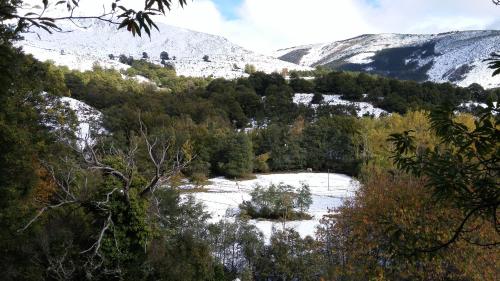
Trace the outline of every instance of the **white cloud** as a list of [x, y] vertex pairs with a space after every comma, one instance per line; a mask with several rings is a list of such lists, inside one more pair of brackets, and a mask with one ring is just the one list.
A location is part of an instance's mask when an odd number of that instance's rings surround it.
[[[367, 33], [435, 33], [456, 30], [500, 28], [500, 8], [493, 5], [490, 0], [244, 0], [237, 13], [239, 16], [237, 20], [228, 20], [220, 13], [212, 0], [193, 0], [183, 9], [176, 7], [164, 17], [158, 18], [162, 22], [199, 31], [225, 36], [230, 40], [252, 50], [269, 53], [276, 49], [284, 47], [345, 39]], [[84, 10], [102, 11], [102, 3], [109, 0], [81, 0], [82, 5], [88, 5]], [[143, 2], [135, 0], [122, 0], [121, 3], [138, 7]], [[30, 2], [41, 2], [41, 0], [26, 0]], [[368, 4], [377, 1], [376, 5]]]
[[217, 10], [213, 2], [209, 0], [195, 0], [182, 11], [176, 10], [164, 20], [168, 23], [201, 31], [224, 35], [234, 42], [251, 49], [262, 52], [269, 52], [278, 48], [284, 47], [345, 39], [367, 33], [435, 33], [456, 30], [486, 29], [500, 27], [500, 7], [496, 7], [488, 0], [379, 0], [376, 5], [369, 5], [370, 0], [245, 0], [238, 12], [239, 20], [226, 20]]
[[500, 7], [496, 7], [490, 0], [421, 0], [417, 1], [413, 0], [378, 0], [379, 4], [377, 7], [367, 7], [364, 11], [366, 17], [371, 25], [384, 32], [415, 33], [432, 33], [445, 32], [453, 30], [460, 30], [483, 29], [487, 28], [496, 20], [500, 18]]

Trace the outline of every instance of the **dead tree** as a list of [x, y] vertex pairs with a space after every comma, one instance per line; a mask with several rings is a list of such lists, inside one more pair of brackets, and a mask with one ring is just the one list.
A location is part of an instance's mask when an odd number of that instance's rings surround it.
[[[144, 124], [140, 121], [140, 136], [125, 150], [117, 148], [112, 145], [104, 146], [103, 142], [86, 139], [84, 147], [74, 147], [79, 157], [79, 161], [69, 156], [59, 160], [57, 165], [45, 164], [46, 168], [49, 172], [56, 189], [48, 203], [41, 203], [42, 205], [30, 221], [19, 231], [23, 231], [27, 229], [49, 211], [70, 206], [81, 207], [100, 218], [96, 223], [97, 227], [93, 244], [86, 249], [82, 249], [80, 254], [87, 256], [86, 271], [93, 272], [100, 269], [105, 260], [101, 250], [103, 240], [106, 236], [115, 226], [112, 204], [114, 199], [118, 198], [130, 206], [131, 188], [140, 168], [137, 164], [140, 153], [146, 157], [149, 169], [140, 176], [149, 178], [143, 186], [133, 188], [138, 189], [137, 193], [141, 200], [147, 200], [152, 208], [148, 215], [155, 219], [159, 217], [159, 201], [155, 194], [158, 189], [168, 186], [172, 177], [178, 175], [192, 160], [189, 152], [175, 145], [175, 141], [166, 135], [150, 136]], [[93, 186], [99, 177], [112, 177], [120, 183], [106, 193], [98, 192], [99, 186]], [[113, 165], [105, 160], [109, 158], [117, 159], [120, 165]], [[67, 278], [68, 271], [57, 271]], [[63, 268], [53, 265], [50, 270]], [[53, 259], [56, 263], [66, 257], [59, 259]], [[118, 268], [113, 274], [119, 274]]]

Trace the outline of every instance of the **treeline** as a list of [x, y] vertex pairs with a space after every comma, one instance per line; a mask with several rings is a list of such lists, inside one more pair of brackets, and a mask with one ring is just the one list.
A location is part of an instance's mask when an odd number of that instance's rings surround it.
[[[233, 178], [246, 178], [254, 172], [266, 172], [311, 169], [318, 171], [328, 170], [353, 175], [358, 175], [361, 162], [365, 161], [363, 147], [358, 133], [364, 120], [357, 118], [356, 108], [348, 105], [329, 105], [322, 102], [322, 93], [342, 95], [345, 99], [369, 102], [390, 112], [405, 112], [409, 110], [430, 109], [439, 104], [448, 103], [456, 105], [468, 101], [484, 101], [490, 96], [494, 96], [496, 91], [486, 91], [476, 84], [466, 89], [447, 84], [418, 83], [350, 73], [330, 72], [318, 72], [315, 79], [307, 81], [294, 72], [288, 82], [279, 74], [252, 73], [249, 77], [230, 81], [222, 79], [211, 80], [177, 77], [174, 70], [141, 60], [132, 62], [132, 67], [125, 72], [129, 76], [142, 75], [153, 83], [142, 83], [129, 79], [123, 79], [121, 74], [115, 71], [97, 68], [92, 71], [83, 73], [66, 70], [59, 70], [64, 77], [62, 83], [73, 97], [83, 101], [103, 112], [105, 117], [104, 126], [123, 144], [127, 144], [139, 127], [139, 117], [149, 127], [167, 124], [173, 131], [192, 142], [197, 159], [185, 173], [198, 183], [213, 175], [223, 175]], [[316, 93], [313, 102], [319, 104], [316, 109], [307, 105], [299, 105], [293, 102], [293, 95], [298, 92]]]
[[[490, 90], [486, 90], [478, 84], [473, 84], [465, 88], [455, 86], [449, 83], [438, 84], [430, 82], [420, 83], [413, 81], [398, 80], [362, 73], [339, 72], [331, 71], [318, 70], [313, 72], [293, 72], [290, 77], [290, 84], [296, 92], [305, 93], [317, 93], [341, 95], [344, 99], [354, 101], [365, 101], [370, 103], [389, 112], [396, 112], [402, 114], [410, 110], [417, 110], [422, 109], [429, 110], [440, 104], [447, 103], [457, 106], [462, 103], [470, 101], [485, 103], [490, 98], [496, 99], [500, 91], [496, 89]], [[307, 80], [300, 77], [306, 75], [312, 75], [313, 80]]]
[[122, 79], [120, 74], [115, 71], [97, 68], [90, 72], [83, 73], [65, 70], [63, 76], [67, 91], [75, 98], [83, 101], [104, 113], [104, 125], [122, 145], [126, 145], [139, 129], [139, 119], [152, 129], [159, 126], [167, 126], [181, 138], [190, 140], [197, 156], [185, 173], [194, 180], [200, 181], [214, 175], [224, 175], [230, 177], [247, 177], [254, 172], [262, 172], [296, 170], [311, 168], [318, 170], [329, 169], [355, 175], [359, 161], [359, 148], [355, 143], [359, 126], [354, 113], [345, 113], [341, 110], [337, 110], [342, 116], [335, 116], [331, 114], [336, 107], [329, 111], [326, 106], [317, 112], [308, 106], [298, 105], [293, 102], [294, 91], [280, 75], [274, 74], [270, 75], [259, 73], [249, 78], [232, 81], [217, 79], [210, 82], [206, 87], [183, 84], [184, 78], [177, 78], [168, 70], [151, 66], [144, 70], [145, 64], [141, 61], [140, 67], [128, 69], [127, 73], [140, 74], [157, 81], [167, 79], [170, 84], [181, 83], [182, 91], [178, 93], [145, 83], [140, 84], [132, 80]]

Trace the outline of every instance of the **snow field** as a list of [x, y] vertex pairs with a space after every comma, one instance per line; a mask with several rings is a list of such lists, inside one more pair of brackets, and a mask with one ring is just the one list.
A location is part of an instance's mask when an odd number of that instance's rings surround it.
[[[241, 181], [234, 181], [223, 178], [215, 178], [210, 180], [210, 184], [206, 186], [203, 192], [192, 193], [196, 200], [203, 203], [206, 207], [206, 209], [212, 216], [212, 222], [216, 222], [224, 219], [233, 220], [239, 211], [239, 205], [244, 201], [251, 199], [250, 192], [258, 185], [266, 187], [272, 184], [279, 184], [281, 183], [293, 186], [296, 188], [300, 187], [302, 183], [309, 185], [312, 195], [313, 203], [308, 212], [313, 218], [307, 221], [296, 221], [286, 222], [286, 228], [292, 228], [299, 232], [302, 237], [309, 235], [313, 236], [321, 218], [328, 213], [328, 210], [338, 207], [342, 204], [343, 200], [352, 196], [359, 185], [359, 182], [348, 176], [338, 174], [316, 173], [292, 173], [288, 174], [276, 174], [256, 175], [256, 179]], [[252, 220], [251, 223], [255, 225], [264, 235], [268, 242], [274, 229], [282, 229], [283, 225], [281, 222], [262, 220]], [[192, 186], [185, 186], [182, 188], [192, 188]]]

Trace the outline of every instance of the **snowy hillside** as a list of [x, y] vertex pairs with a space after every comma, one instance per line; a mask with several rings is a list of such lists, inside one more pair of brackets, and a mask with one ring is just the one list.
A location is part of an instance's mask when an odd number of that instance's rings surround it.
[[467, 86], [473, 83], [478, 83], [487, 88], [500, 87], [500, 78], [491, 77], [492, 72], [483, 61], [493, 52], [500, 50], [500, 31], [467, 31], [428, 35], [381, 34], [375, 35], [365, 35], [350, 39], [331, 43], [302, 46], [279, 50], [274, 55], [280, 59], [306, 66], [316, 66], [321, 65], [343, 70], [364, 71], [402, 79], [408, 79], [420, 81], [450, 82], [463, 86]]
[[[26, 52], [32, 54], [40, 60], [53, 60], [56, 64], [67, 66], [73, 69], [90, 70], [95, 62], [105, 67], [121, 69], [128, 66], [118, 63], [118, 56], [122, 54], [138, 59], [142, 58], [143, 52], [147, 53], [150, 61], [160, 64], [160, 53], [166, 51], [170, 58], [177, 58], [168, 62], [175, 65], [178, 74], [186, 76], [206, 77], [210, 76], [232, 78], [244, 76], [245, 64], [254, 64], [257, 70], [268, 72], [281, 71], [285, 69], [310, 69], [307, 67], [301, 66], [252, 52], [234, 44], [222, 37], [193, 31], [162, 24], [158, 24], [160, 31], [153, 31], [151, 37], [134, 37], [128, 32], [123, 30], [117, 31], [116, 27], [100, 22], [92, 22], [79, 27], [72, 25], [62, 26], [66, 30], [71, 30], [71, 32], [49, 34], [45, 32], [29, 33], [23, 35], [25, 39], [17, 44], [23, 47]], [[206, 54], [209, 58], [210, 62], [202, 60]], [[109, 58], [110, 53], [116, 56], [114, 60]]]

